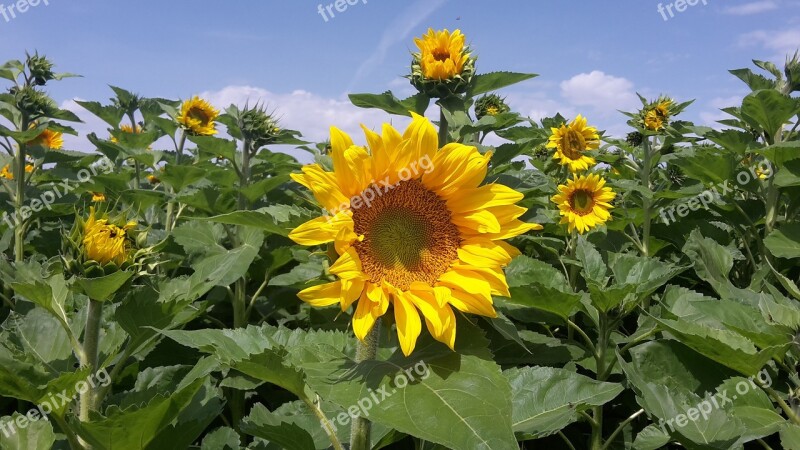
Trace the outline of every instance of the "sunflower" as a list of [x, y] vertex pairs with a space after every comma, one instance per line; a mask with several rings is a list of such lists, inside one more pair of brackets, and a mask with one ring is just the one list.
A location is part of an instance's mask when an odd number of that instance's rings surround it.
[[[14, 180], [14, 174], [12, 173], [10, 165], [6, 164], [0, 171], [0, 178], [4, 178], [10, 180]], [[25, 169], [25, 173], [32, 173], [35, 167], [31, 164], [26, 164]]]
[[217, 131], [215, 127], [215, 120], [219, 115], [219, 111], [206, 101], [196, 96], [191, 99], [184, 102], [181, 106], [181, 110], [177, 120], [183, 127], [191, 133], [196, 135], [207, 136], [215, 135]]
[[92, 198], [92, 202], [104, 202], [106, 201], [106, 197], [104, 193], [100, 192], [91, 192]]
[[608, 221], [611, 217], [609, 211], [613, 207], [609, 204], [617, 195], [608, 187], [604, 187], [606, 181], [597, 174], [576, 176], [566, 182], [568, 184], [558, 186], [559, 194], [552, 197], [552, 201], [557, 204], [562, 218], [560, 224], [567, 224], [570, 232], [575, 229], [581, 234]]
[[652, 131], [661, 131], [668, 123], [673, 114], [673, 110], [675, 107], [674, 100], [663, 96], [653, 102], [642, 111], [643, 115], [643, 124], [645, 129]]
[[524, 195], [501, 184], [483, 184], [491, 154], [482, 154], [474, 147], [451, 143], [438, 150], [436, 130], [426, 118], [414, 114], [412, 122], [403, 135], [386, 123], [381, 136], [364, 128], [369, 149], [355, 145], [349, 136], [336, 128], [331, 129], [331, 154], [334, 172], [328, 172], [316, 164], [308, 165], [292, 178], [309, 189], [330, 214], [310, 221], [293, 230], [288, 236], [300, 245], [332, 244], [337, 257], [329, 272], [339, 280], [305, 289], [297, 295], [316, 308], [339, 304], [344, 312], [356, 302], [353, 324], [355, 335], [363, 341], [377, 320], [392, 306], [401, 348], [405, 356], [412, 353], [421, 330], [420, 312], [432, 336], [452, 349], [455, 342], [455, 310], [491, 317], [496, 317], [491, 295], [510, 295], [502, 268], [520, 251], [502, 241], [543, 227], [517, 220], [527, 209], [515, 205]]
[[554, 159], [560, 159], [562, 165], [567, 165], [572, 173], [587, 170], [590, 166], [594, 166], [596, 162], [594, 158], [583, 154], [584, 151], [598, 149], [600, 144], [599, 135], [595, 127], [587, 126], [587, 119], [579, 114], [575, 120], [568, 124], [564, 124], [559, 128], [551, 128], [552, 133], [546, 148], [556, 148]]
[[[143, 130], [141, 126], [137, 124], [135, 130], [132, 126], [127, 124], [119, 125], [119, 129], [122, 133], [133, 134], [139, 134], [143, 132]], [[110, 141], [114, 143], [118, 143], [118, 138], [112, 135]]]
[[63, 133], [54, 131], [47, 129], [45, 129], [39, 136], [28, 144], [34, 146], [39, 145], [46, 148], [54, 150], [60, 150], [63, 146], [64, 143], [63, 138]]
[[451, 33], [448, 29], [437, 31], [429, 28], [428, 33], [419, 38], [415, 38], [415, 42], [420, 51], [419, 56], [420, 64], [424, 78], [435, 80], [448, 80], [462, 73], [470, 55], [465, 46], [465, 37], [460, 30], [456, 30]]
[[149, 183], [154, 185], [160, 183], [160, 179], [154, 175], [152, 174], [151, 174], [147, 176], [147, 179]]
[[652, 131], [659, 131], [664, 128], [665, 118], [656, 110], [654, 109], [646, 112], [644, 120], [645, 128]]
[[95, 215], [95, 209], [91, 206], [89, 218], [84, 225], [82, 243], [84, 254], [87, 259], [95, 261], [102, 265], [112, 262], [118, 266], [120, 266], [128, 259], [130, 251], [130, 243], [126, 233], [137, 225], [135, 222], [129, 222], [125, 225], [121, 227], [108, 223], [107, 219], [96, 220]]

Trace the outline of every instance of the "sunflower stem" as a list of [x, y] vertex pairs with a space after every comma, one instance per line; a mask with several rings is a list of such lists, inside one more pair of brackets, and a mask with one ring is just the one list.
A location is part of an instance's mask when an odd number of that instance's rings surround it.
[[[170, 233], [174, 227], [177, 219], [175, 216], [175, 203], [172, 197], [168, 202], [166, 211], [165, 232]], [[185, 131], [181, 131], [181, 136], [179, 142], [176, 146], [176, 165], [180, 164], [182, 154], [186, 143], [187, 135]], [[174, 189], [170, 187], [169, 189], [169, 193], [174, 194]]]
[[[97, 371], [99, 363], [99, 350], [100, 332], [103, 308], [103, 303], [91, 299], [88, 306], [87, 321], [84, 334], [83, 353], [83, 357], [82, 366], [90, 368], [90, 373], [94, 374]], [[83, 423], [89, 421], [90, 412], [96, 409], [95, 399], [96, 395], [96, 388], [89, 386], [88, 390], [80, 395], [80, 419]]]
[[[652, 206], [652, 202], [650, 198], [646, 196], [643, 199], [643, 225], [642, 252], [645, 257], [650, 257], [650, 243]], [[644, 152], [643, 166], [641, 170], [642, 185], [649, 193], [651, 188], [650, 184], [651, 174], [651, 161], [652, 155], [650, 138], [645, 138], [642, 144]]]
[[[371, 423], [366, 417], [358, 417], [352, 422], [351, 433], [350, 450], [369, 450], [371, 447]], [[370, 332], [366, 337], [364, 341], [358, 343], [356, 355], [356, 363], [374, 360], [376, 356], [379, 342], [381, 321], [378, 319]]]
[[445, 116], [444, 107], [440, 106], [440, 111], [439, 134], [438, 136], [439, 140], [439, 148], [444, 147], [448, 143], [449, 137], [449, 125]]
[[[24, 251], [25, 229], [23, 225], [23, 216], [21, 210], [23, 208], [25, 200], [26, 174], [25, 170], [26, 166], [26, 147], [22, 143], [18, 142], [17, 156], [15, 161], [16, 165], [15, 175], [16, 179], [15, 208], [15, 222], [16, 226], [14, 231], [15, 237], [15, 244], [14, 248], [15, 262], [20, 262], [24, 261]], [[21, 124], [21, 131], [27, 130], [30, 125], [27, 115], [22, 117]]]
[[[605, 362], [606, 353], [608, 345], [608, 338], [609, 334], [608, 327], [608, 317], [605, 313], [601, 313], [599, 317], [598, 341], [596, 347], [596, 377], [597, 381], [605, 381], [606, 377]], [[602, 435], [603, 427], [603, 406], [597, 406], [592, 409], [592, 415], [594, 422], [592, 425], [592, 430], [590, 448], [593, 450], [601, 450], [603, 447], [603, 439]]]

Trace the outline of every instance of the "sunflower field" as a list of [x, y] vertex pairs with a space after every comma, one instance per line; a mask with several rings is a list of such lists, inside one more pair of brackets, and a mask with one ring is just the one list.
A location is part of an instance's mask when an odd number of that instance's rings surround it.
[[[48, 96], [47, 87], [69, 83], [72, 74], [54, 72], [54, 62], [36, 52], [0, 65], [0, 197], [3, 207], [0, 235], [0, 450], [140, 450], [225, 449], [356, 450], [673, 449], [800, 449], [800, 98], [800, 57], [789, 55], [783, 68], [763, 61], [730, 72], [752, 91], [715, 129], [681, 120], [692, 99], [641, 97], [641, 109], [619, 114], [630, 133], [622, 139], [605, 134], [585, 115], [532, 120], [510, 109], [501, 90], [537, 76], [529, 73], [483, 72], [461, 31], [431, 30], [414, 41], [408, 80], [418, 93], [404, 100], [391, 93], [349, 95], [354, 106], [386, 112], [386, 124], [353, 137], [331, 124], [329, 142], [307, 142], [301, 131], [282, 127], [279, 105], [239, 104], [220, 110], [199, 95], [184, 100], [140, 97], [132, 88], [111, 87], [109, 101], [78, 101], [109, 129], [83, 136], [96, 150], [90, 153], [64, 149], [64, 137], [79, 119]], [[314, 162], [305, 165], [282, 150], [288, 147], [305, 151]], [[484, 144], [487, 135], [503, 139], [500, 145]]]

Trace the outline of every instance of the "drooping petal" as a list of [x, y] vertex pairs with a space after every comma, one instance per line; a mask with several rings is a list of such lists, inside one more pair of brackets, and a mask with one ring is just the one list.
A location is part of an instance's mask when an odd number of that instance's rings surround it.
[[338, 281], [330, 283], [315, 286], [302, 290], [297, 294], [300, 299], [314, 307], [327, 307], [339, 303], [341, 296], [341, 282]]
[[334, 216], [322, 216], [311, 220], [299, 226], [290, 232], [288, 237], [298, 244], [309, 246], [326, 244], [337, 239], [346, 239], [350, 238], [355, 239], [355, 235], [352, 230], [354, 225], [352, 219], [352, 214], [348, 211], [343, 211]]
[[416, 342], [421, 332], [421, 323], [418, 312], [414, 305], [413, 301], [408, 298], [408, 293], [402, 293], [395, 298], [393, 303], [399, 342], [404, 355], [409, 356], [413, 351], [416, 345]]

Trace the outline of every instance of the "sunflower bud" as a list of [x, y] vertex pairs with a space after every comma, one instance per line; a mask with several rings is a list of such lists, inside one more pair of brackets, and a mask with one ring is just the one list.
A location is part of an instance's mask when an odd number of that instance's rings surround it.
[[90, 207], [89, 217], [85, 219], [78, 217], [70, 234], [65, 241], [67, 245], [62, 257], [66, 269], [76, 275], [88, 278], [96, 278], [111, 274], [120, 270], [127, 270], [135, 260], [134, 256], [139, 245], [137, 240], [139, 236], [135, 229], [137, 225], [135, 222], [125, 222], [111, 219], [105, 214], [97, 214], [94, 207]]
[[637, 131], [635, 131], [628, 134], [627, 134], [626, 138], [626, 142], [633, 147], [637, 147], [642, 144], [643, 140], [643, 135]]
[[465, 36], [457, 29], [451, 34], [448, 30], [436, 31], [429, 29], [428, 33], [422, 37], [414, 40], [420, 51], [413, 54], [410, 81], [421, 92], [432, 98], [442, 98], [466, 92], [475, 74], [475, 59], [472, 55], [470, 50], [465, 44]]
[[20, 111], [28, 117], [34, 120], [39, 118], [52, 116], [57, 110], [52, 100], [43, 92], [39, 91], [32, 87], [26, 86], [13, 90], [15, 100], [15, 104]]
[[800, 53], [796, 52], [792, 58], [787, 60], [785, 67], [786, 80], [789, 93], [800, 91]]
[[32, 55], [28, 55], [26, 62], [30, 76], [36, 86], [44, 86], [49, 81], [55, 78], [55, 75], [52, 70], [54, 64], [45, 57], [37, 54]]
[[475, 112], [476, 116], [479, 120], [486, 116], [493, 116], [510, 112], [510, 107], [505, 102], [505, 98], [502, 98], [495, 94], [488, 94], [490, 95], [485, 95], [478, 99], [475, 105]]
[[645, 130], [658, 132], [664, 130], [669, 124], [670, 120], [674, 114], [676, 105], [674, 100], [668, 97], [660, 96], [657, 100], [648, 104], [640, 111], [638, 125]]
[[277, 120], [263, 108], [257, 106], [253, 108], [247, 108], [242, 112], [240, 120], [241, 122], [240, 127], [243, 137], [252, 143], [253, 149], [258, 149], [275, 142], [280, 132]]

